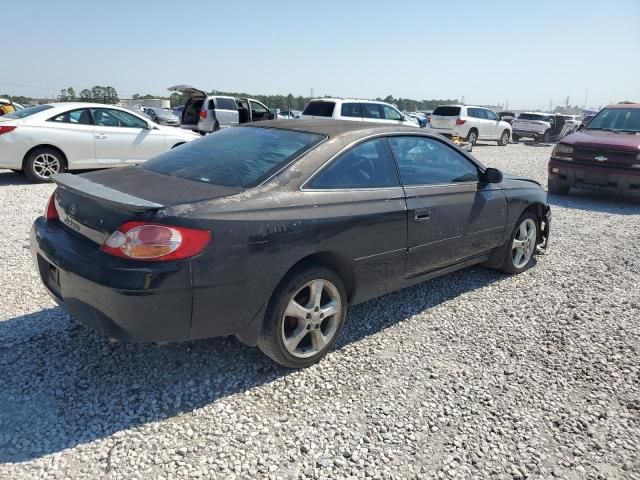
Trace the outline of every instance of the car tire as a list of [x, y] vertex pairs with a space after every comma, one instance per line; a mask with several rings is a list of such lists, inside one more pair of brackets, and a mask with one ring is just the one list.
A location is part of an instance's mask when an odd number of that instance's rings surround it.
[[568, 194], [570, 189], [570, 187], [560, 185], [555, 182], [548, 180], [548, 192], [554, 195], [564, 196]]
[[466, 140], [470, 142], [473, 145], [475, 145], [478, 139], [478, 132], [476, 129], [472, 128], [469, 132], [466, 138]]
[[512, 136], [512, 140], [515, 144], [516, 143], [519, 141], [520, 137], [519, 135], [515, 134], [513, 134]]
[[[261, 332], [257, 344], [261, 351], [279, 364], [289, 368], [304, 368], [317, 362], [329, 351], [343, 327], [347, 308], [347, 297], [344, 285], [340, 277], [332, 270], [318, 266], [310, 266], [295, 271], [285, 277], [272, 296], [266, 311]], [[330, 310], [335, 313], [326, 315]], [[320, 295], [314, 295], [319, 291]]]
[[540, 229], [540, 222], [537, 216], [530, 212], [525, 212], [517, 221], [511, 235], [508, 243], [504, 260], [500, 270], [509, 274], [519, 274], [532, 267]]
[[213, 132], [216, 132], [220, 130], [220, 126], [218, 122], [216, 121], [213, 128]]
[[43, 147], [32, 150], [25, 159], [23, 165], [23, 170], [25, 174], [32, 182], [41, 183], [46, 183], [51, 181], [49, 176], [59, 173], [63, 173], [67, 167], [66, 160], [62, 152], [56, 149], [48, 147]]
[[502, 134], [500, 138], [497, 142], [498, 146], [505, 146], [509, 144], [509, 136], [510, 138], [509, 131], [507, 130], [505, 130]]

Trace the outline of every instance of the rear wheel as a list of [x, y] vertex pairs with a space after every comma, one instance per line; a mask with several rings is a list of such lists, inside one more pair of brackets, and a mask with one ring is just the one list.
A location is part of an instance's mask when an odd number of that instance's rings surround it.
[[220, 126], [218, 122], [216, 121], [214, 125], [213, 132], [216, 132], [220, 130]]
[[66, 161], [62, 153], [58, 150], [48, 147], [44, 147], [33, 150], [27, 157], [24, 162], [23, 169], [25, 174], [31, 181], [40, 183], [49, 182], [52, 175], [66, 171]]
[[345, 288], [339, 276], [329, 269], [322, 267], [311, 267], [291, 274], [276, 290], [268, 306], [258, 344], [259, 349], [276, 362], [290, 368], [302, 368], [318, 362], [331, 348], [343, 326], [347, 308]]
[[537, 243], [538, 231], [539, 222], [537, 216], [530, 212], [525, 212], [518, 220], [510, 238], [510, 242], [508, 250], [502, 265], [500, 269], [505, 273], [518, 274], [526, 270], [531, 267]]
[[478, 133], [477, 130], [473, 129], [471, 129], [468, 134], [466, 140], [468, 141], [473, 145], [475, 145], [477, 141], [478, 137]]
[[554, 195], [561, 195], [563, 196], [568, 194], [570, 189], [570, 187], [560, 185], [557, 183], [550, 180], [548, 180], [548, 192]]
[[509, 131], [507, 130], [505, 130], [498, 141], [498, 145], [500, 146], [504, 146], [508, 145], [509, 141]]

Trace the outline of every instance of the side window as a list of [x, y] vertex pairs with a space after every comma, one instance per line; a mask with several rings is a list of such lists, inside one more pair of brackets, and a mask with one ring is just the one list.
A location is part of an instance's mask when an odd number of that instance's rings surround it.
[[343, 103], [341, 107], [341, 116], [345, 117], [349, 117], [362, 118], [362, 112], [361, 107], [359, 103]]
[[140, 128], [144, 129], [147, 128], [147, 123], [143, 120], [129, 113], [118, 110], [106, 109], [91, 109], [95, 124], [101, 126], [136, 128]]
[[480, 117], [478, 113], [477, 109], [473, 108], [467, 108], [467, 114], [469, 117], [478, 118]]
[[383, 110], [384, 114], [384, 118], [389, 120], [400, 121], [402, 120], [402, 115], [399, 111], [392, 107], [388, 105], [382, 105]]
[[368, 118], [376, 119], [380, 119], [384, 118], [380, 104], [370, 103], [362, 103], [361, 105], [362, 107], [363, 117]]
[[219, 98], [215, 98], [215, 104], [217, 109], [231, 110], [235, 110], [237, 109], [236, 105], [235, 100], [234, 100], [230, 98], [221, 98], [217, 97]]
[[254, 101], [250, 101], [251, 110], [254, 112], [259, 113], [268, 113], [268, 110], [262, 105], [261, 104]]
[[495, 112], [488, 110], [484, 110], [485, 115], [488, 120], [494, 120], [494, 121], [499, 119]]
[[462, 155], [445, 144], [430, 138], [410, 136], [389, 137], [389, 143], [398, 162], [401, 180], [405, 186], [418, 185], [446, 184], [450, 183], [478, 181], [478, 170], [476, 166]]
[[374, 139], [361, 144], [351, 149], [332, 162], [328, 167], [323, 170], [313, 180], [308, 187], [316, 189], [353, 188], [378, 188], [399, 186], [396, 166], [388, 145], [385, 139]]
[[50, 119], [48, 120], [55, 122], [76, 124], [89, 125], [93, 124], [92, 123], [91, 117], [88, 109], [80, 109], [64, 113]]

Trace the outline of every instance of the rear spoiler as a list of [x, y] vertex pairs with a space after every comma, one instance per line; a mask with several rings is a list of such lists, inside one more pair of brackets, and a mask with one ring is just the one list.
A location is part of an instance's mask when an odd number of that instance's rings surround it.
[[98, 199], [117, 208], [138, 212], [141, 212], [153, 209], [160, 209], [166, 206], [127, 194], [101, 184], [92, 181], [86, 178], [68, 173], [52, 175], [50, 179], [62, 188], [83, 197], [94, 199]]

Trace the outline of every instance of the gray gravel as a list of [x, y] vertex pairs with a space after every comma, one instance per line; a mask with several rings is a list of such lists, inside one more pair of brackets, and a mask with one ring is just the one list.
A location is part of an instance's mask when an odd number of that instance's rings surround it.
[[[640, 319], [640, 257], [638, 253], [640, 204], [586, 193], [552, 199], [554, 219], [550, 251], [527, 273], [511, 278], [480, 267], [457, 273], [352, 308], [338, 346], [321, 364], [295, 373], [278, 367], [258, 352], [230, 338], [157, 346], [127, 344], [109, 345], [105, 339], [74, 323], [48, 299], [34, 270], [27, 246], [30, 223], [43, 210], [51, 185], [28, 185], [17, 175], [0, 170], [0, 267], [3, 300], [0, 306], [0, 478], [219, 478], [223, 479], [290, 478], [568, 478], [619, 479], [640, 478]], [[478, 145], [473, 153], [487, 164], [545, 181], [549, 146], [510, 145], [504, 148]]]

